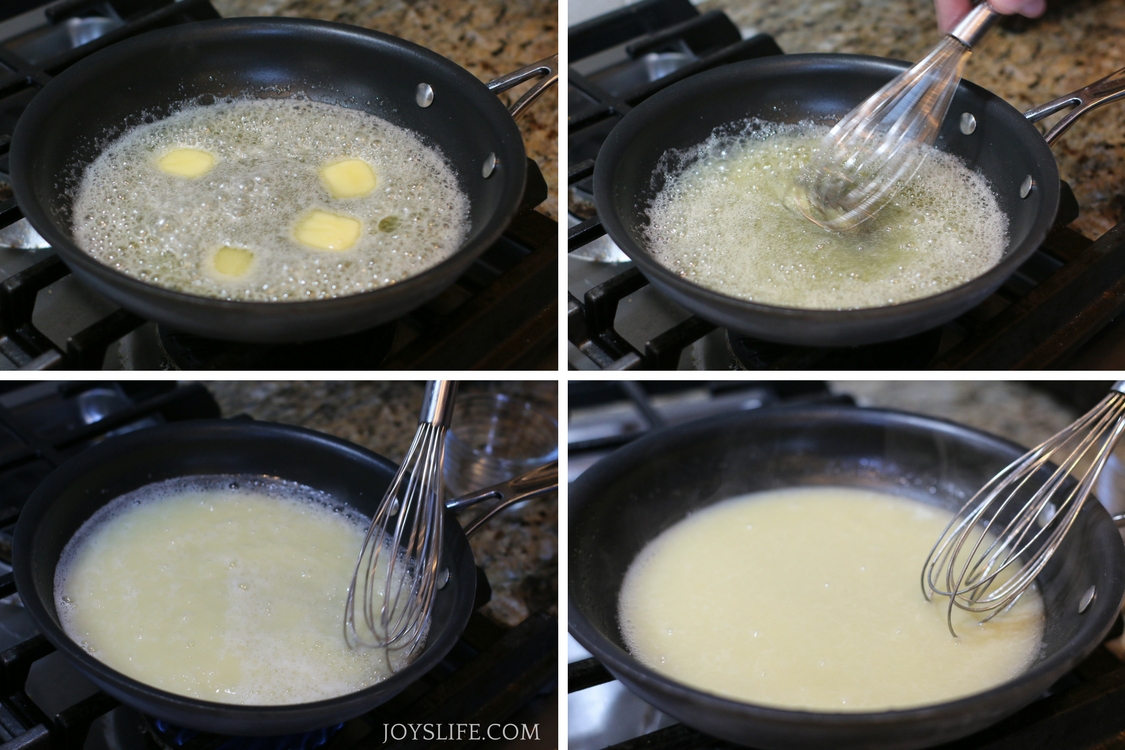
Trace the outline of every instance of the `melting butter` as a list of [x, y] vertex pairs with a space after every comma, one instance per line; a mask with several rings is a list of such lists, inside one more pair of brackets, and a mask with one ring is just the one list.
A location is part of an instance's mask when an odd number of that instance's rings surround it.
[[294, 235], [297, 240], [310, 247], [320, 250], [342, 251], [351, 248], [360, 237], [362, 226], [361, 222], [351, 217], [340, 215], [317, 209], [313, 211], [299, 221], [294, 230]]
[[351, 159], [324, 166], [320, 171], [320, 177], [334, 199], [343, 199], [361, 197], [371, 192], [376, 186], [376, 176], [374, 171], [368, 163], [360, 159]]
[[1039, 655], [1045, 622], [1041, 597], [1033, 586], [1010, 610], [983, 624], [974, 615], [955, 609], [956, 639], [947, 630], [945, 600], [925, 601], [919, 583], [921, 564], [953, 514], [943, 509], [888, 494], [859, 489], [810, 487], [758, 493], [732, 498], [691, 514], [649, 543], [630, 566], [619, 594], [619, 620], [627, 647], [642, 663], [679, 681], [708, 692], [755, 704], [822, 711], [874, 711], [934, 704], [977, 693], [1019, 676]]
[[217, 250], [211, 260], [214, 270], [223, 276], [232, 277], [244, 276], [250, 269], [254, 260], [254, 252], [248, 249], [229, 246], [223, 246]]
[[[295, 98], [221, 99], [210, 105], [189, 104], [167, 118], [139, 125], [112, 142], [85, 170], [73, 196], [73, 228], [76, 244], [98, 261], [144, 282], [192, 294], [228, 300], [283, 302], [343, 297], [395, 284], [444, 261], [461, 247], [470, 230], [469, 200], [447, 158], [415, 133], [364, 111]], [[161, 156], [176, 153], [185, 160], [190, 152], [214, 158], [213, 167], [193, 179], [170, 174], [157, 163]], [[222, 273], [213, 264], [216, 247], [252, 248], [255, 259], [241, 274]], [[399, 218], [394, 232], [375, 230], [388, 215]], [[298, 232], [297, 223], [312, 218], [312, 223]]]
[[158, 167], [166, 173], [188, 178], [197, 178], [208, 172], [214, 167], [215, 159], [211, 153], [203, 150], [191, 148], [180, 148], [171, 151], [160, 158], [157, 162]]

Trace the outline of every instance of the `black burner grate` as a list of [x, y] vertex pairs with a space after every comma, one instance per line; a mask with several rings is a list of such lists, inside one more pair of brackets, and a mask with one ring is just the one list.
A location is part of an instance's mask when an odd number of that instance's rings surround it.
[[[1068, 359], [1125, 310], [1125, 224], [1119, 225], [1094, 242], [1065, 226], [1078, 218], [1078, 204], [1065, 181], [1055, 226], [1037, 253], [993, 295], [969, 312], [932, 332], [940, 342], [928, 356], [920, 357], [915, 346], [906, 357], [891, 360], [867, 347], [815, 351], [732, 337], [742, 343], [728, 348], [728, 367], [750, 369], [871, 369], [870, 361], [879, 361], [878, 369], [1046, 369], [1066, 366]], [[573, 253], [606, 235], [589, 199], [597, 149], [614, 124], [639, 102], [676, 81], [729, 62], [782, 53], [770, 36], [760, 35], [742, 41], [728, 19], [699, 13], [682, 0], [647, 0], [632, 7], [594, 19], [571, 29], [570, 44], [575, 53], [570, 71], [571, 109], [569, 128], [571, 163], [568, 174], [571, 212], [581, 221], [568, 230], [568, 252]], [[649, 282], [632, 265], [580, 292], [568, 294], [568, 340], [590, 365], [602, 369], [677, 369], [686, 350], [716, 329], [714, 325], [666, 303], [681, 313], [681, 320], [645, 337], [644, 343], [629, 340], [619, 327], [618, 306], [646, 288]], [[592, 79], [611, 77], [613, 64], [595, 74], [592, 69], [621, 53], [636, 60], [651, 51], [688, 50], [699, 59], [667, 76], [614, 94]], [[744, 356], [743, 350], [769, 350], [769, 357]]]

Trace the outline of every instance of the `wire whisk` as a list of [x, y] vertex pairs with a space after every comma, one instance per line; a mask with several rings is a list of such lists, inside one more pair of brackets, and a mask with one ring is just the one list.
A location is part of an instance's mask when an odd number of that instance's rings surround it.
[[[407, 657], [425, 641], [436, 594], [441, 585], [441, 549], [445, 506], [443, 502], [442, 467], [446, 432], [451, 420], [456, 383], [452, 381], [431, 381], [426, 388], [418, 428], [408, 451], [378, 507], [366, 534], [347, 595], [343, 636], [350, 647], [363, 646], [402, 651]], [[362, 618], [356, 619], [357, 608]]]
[[981, 39], [998, 14], [985, 2], [970, 12], [924, 59], [905, 71], [842, 118], [821, 141], [809, 164], [797, 176], [794, 201], [807, 218], [832, 231], [849, 231], [870, 218], [891, 201], [920, 168], [939, 133], [973, 46]]
[[1100, 403], [1075, 422], [1011, 463], [979, 490], [951, 520], [927, 557], [921, 576], [922, 592], [929, 601], [936, 597], [948, 597], [947, 624], [954, 637], [953, 612], [955, 607], [972, 613], [990, 613], [983, 621], [989, 620], [1015, 603], [1049, 562], [1071, 528], [1125, 428], [1125, 381], [1118, 381]]

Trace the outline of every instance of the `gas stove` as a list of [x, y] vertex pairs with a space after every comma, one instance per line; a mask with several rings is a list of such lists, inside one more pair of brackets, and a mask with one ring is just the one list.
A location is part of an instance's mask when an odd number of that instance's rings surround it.
[[[529, 159], [529, 174], [520, 208], [504, 235], [440, 296], [392, 323], [348, 336], [311, 343], [259, 345], [212, 340], [168, 329], [124, 310], [76, 280], [54, 252], [25, 221], [9, 186], [0, 183], [0, 370], [79, 369], [273, 370], [288, 369], [557, 369], [557, 223], [533, 209], [547, 197], [547, 186], [535, 162]], [[20, 0], [0, 9], [0, 181], [6, 180], [9, 142], [20, 114], [35, 93], [66, 67], [109, 44], [153, 29], [220, 17], [207, 0], [65, 0], [49, 5]]]
[[[856, 405], [845, 383], [830, 390], [826, 383], [815, 381], [679, 381], [571, 382], [569, 386], [568, 481], [573, 481], [586, 469], [617, 448], [655, 429], [734, 411], [807, 405]], [[1120, 616], [1108, 635], [1109, 646], [1097, 648], [1093, 654], [1053, 685], [1046, 694], [1005, 720], [986, 730], [933, 750], [1052, 750], [1056, 748], [1125, 748], [1121, 717], [1125, 708], [1125, 663], [1109, 649], [1121, 650], [1123, 628]], [[738, 747], [685, 726], [634, 695], [571, 637], [568, 649], [568, 747], [573, 750], [722, 750]], [[1047, 390], [1080, 413], [1089, 405], [1092, 392], [1104, 393], [1104, 387], [1083, 382], [1044, 384]], [[1120, 491], [1099, 496], [1113, 511], [1121, 512]]]
[[[448, 656], [436, 667], [390, 701], [353, 721], [303, 734], [260, 738], [220, 737], [173, 726], [121, 704], [95, 687], [40, 635], [21, 604], [10, 568], [12, 532], [22, 506], [41, 480], [68, 457], [110, 436], [167, 422], [221, 416], [215, 400], [202, 385], [135, 381], [123, 383], [0, 383], [0, 682], [0, 744], [7, 750], [311, 750], [324, 745], [337, 750], [386, 744], [392, 747], [456, 747], [448, 739], [455, 725], [534, 725], [536, 734], [498, 745], [511, 748], [553, 747], [556, 709], [557, 619], [540, 611], [508, 630], [474, 612], [466, 631]], [[431, 741], [402, 740], [400, 726], [407, 724], [430, 724], [434, 729]], [[489, 601], [492, 593], [483, 571], [478, 568], [476, 609]]]
[[671, 84], [723, 64], [783, 53], [771, 36], [740, 31], [719, 9], [702, 14], [687, 0], [647, 0], [570, 27], [569, 110], [568, 357], [570, 369], [881, 370], [960, 369], [1118, 369], [1125, 365], [1125, 327], [1116, 320], [1125, 310], [1125, 223], [1092, 240], [1066, 226], [1078, 217], [1079, 206], [1065, 181], [1056, 224], [1038, 251], [1000, 289], [975, 308], [947, 324], [900, 341], [862, 347], [809, 348], [765, 342], [719, 328], [695, 316], [657, 292], [606, 235], [592, 202], [592, 177], [599, 147], [615, 124], [637, 104]]

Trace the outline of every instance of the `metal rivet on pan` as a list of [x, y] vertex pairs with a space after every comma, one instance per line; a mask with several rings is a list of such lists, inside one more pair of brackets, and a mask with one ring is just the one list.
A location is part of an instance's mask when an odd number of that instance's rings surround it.
[[962, 133], [966, 135], [972, 134], [975, 130], [978, 123], [975, 118], [971, 113], [966, 112], [962, 114], [960, 121], [960, 128]]
[[1079, 602], [1078, 613], [1083, 613], [1089, 606], [1095, 598], [1096, 591], [1095, 586], [1091, 585], [1086, 591]]
[[440, 571], [437, 578], [437, 589], [443, 589], [448, 582], [450, 576], [449, 569], [445, 568]]
[[397, 514], [401, 506], [400, 500], [397, 498], [395, 498], [390, 505], [388, 510], [388, 514], [392, 516]]
[[428, 84], [422, 83], [418, 85], [416, 92], [416, 102], [419, 107], [426, 108], [433, 104], [434, 94], [432, 87]]
[[497, 165], [497, 160], [494, 153], [490, 153], [485, 159], [482, 170], [482, 176], [487, 179], [494, 171]]
[[1029, 174], [1024, 180], [1020, 188], [1020, 198], [1027, 198], [1035, 186], [1035, 181]]

